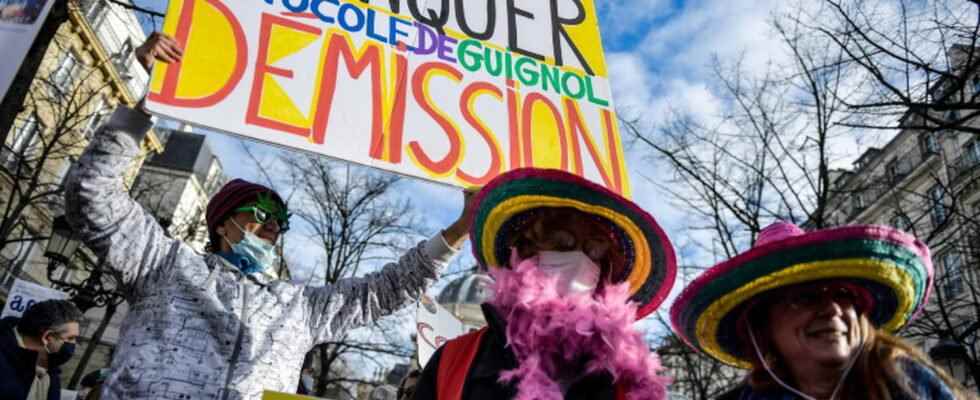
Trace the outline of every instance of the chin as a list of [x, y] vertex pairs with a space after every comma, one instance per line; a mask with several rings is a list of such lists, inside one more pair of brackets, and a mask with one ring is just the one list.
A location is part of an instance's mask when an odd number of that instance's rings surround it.
[[830, 363], [846, 363], [856, 349], [853, 348], [845, 343], [828, 343], [824, 342], [810, 344], [807, 348], [806, 354], [811, 358], [821, 364]]
[[830, 366], [836, 366], [846, 364], [849, 360], [853, 352], [842, 349], [836, 349], [824, 347], [818, 351], [813, 351], [810, 353], [812, 358], [820, 364]]

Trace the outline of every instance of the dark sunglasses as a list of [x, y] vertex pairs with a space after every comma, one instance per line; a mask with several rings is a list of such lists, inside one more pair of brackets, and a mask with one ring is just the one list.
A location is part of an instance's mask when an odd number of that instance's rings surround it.
[[778, 299], [794, 309], [810, 309], [821, 305], [828, 301], [836, 303], [840, 305], [857, 305], [859, 299], [857, 294], [851, 289], [845, 286], [831, 285], [817, 287], [799, 288], [784, 292]]

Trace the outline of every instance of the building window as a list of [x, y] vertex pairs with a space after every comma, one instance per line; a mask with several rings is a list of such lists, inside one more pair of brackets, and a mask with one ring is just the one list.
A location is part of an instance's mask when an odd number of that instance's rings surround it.
[[860, 193], [852, 193], [851, 196], [851, 212], [855, 214], [863, 210], [865, 205], [864, 200]]
[[974, 96], [979, 95], [980, 95], [980, 76], [975, 76], [972, 81], [973, 85], [973, 88]]
[[942, 286], [943, 294], [948, 298], [952, 298], [962, 293], [964, 288], [962, 264], [962, 257], [957, 251], [949, 251], [941, 257], [944, 275], [942, 278]]
[[62, 165], [57, 175], [60, 187], [64, 188], [65, 181], [71, 168], [77, 161], [76, 157], [69, 156]]
[[17, 129], [14, 134], [13, 141], [9, 150], [15, 154], [22, 155], [32, 150], [38, 141], [40, 132], [43, 130], [43, 125], [40, 123], [36, 114], [32, 113], [28, 117]]
[[919, 136], [919, 144], [920, 150], [923, 156], [926, 157], [930, 155], [937, 154], [939, 153], [939, 147], [938, 132], [925, 132]]
[[12, 140], [9, 147], [4, 149], [2, 160], [5, 166], [8, 170], [15, 171], [24, 163], [30, 154], [34, 152], [44, 128], [43, 124], [39, 120], [36, 114], [32, 113], [21, 123], [13, 133]]
[[126, 39], [122, 45], [120, 49], [114, 56], [117, 68], [120, 72], [124, 72], [128, 70], [127, 66], [132, 55], [134, 50], [132, 43], [130, 39]]
[[92, 109], [92, 113], [86, 123], [85, 134], [90, 137], [95, 131], [101, 125], [108, 113], [106, 106], [106, 102], [104, 98], [99, 98]]
[[86, 18], [89, 20], [90, 24], [94, 26], [98, 24], [98, 19], [104, 14], [107, 5], [105, 0], [89, 0], [88, 11], [86, 14]]
[[964, 163], [963, 167], [971, 167], [980, 164], [980, 140], [974, 139], [967, 143], [964, 147], [963, 156]]
[[895, 158], [886, 163], [886, 173], [887, 177], [891, 183], [896, 183], [902, 179], [910, 173], [912, 164], [905, 160]]
[[930, 203], [930, 209], [932, 220], [934, 227], [938, 227], [944, 223], [945, 223], [948, 216], [948, 208], [944, 202], [945, 192], [944, 188], [940, 185], [937, 184], [931, 188], [928, 192]]
[[54, 72], [51, 77], [54, 87], [62, 93], [65, 93], [69, 91], [74, 81], [75, 75], [78, 65], [78, 59], [71, 51], [67, 51]]
[[913, 229], [913, 225], [911, 220], [906, 214], [901, 213], [894, 214], [889, 222], [890, 225], [896, 228], [906, 232], [911, 232]]
[[954, 122], [960, 119], [958, 110], [951, 110], [946, 113], [946, 120], [950, 122]]

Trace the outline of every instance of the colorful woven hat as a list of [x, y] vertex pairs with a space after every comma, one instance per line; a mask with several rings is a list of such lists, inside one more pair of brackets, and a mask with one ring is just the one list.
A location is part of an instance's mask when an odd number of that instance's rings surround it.
[[634, 203], [603, 187], [576, 175], [558, 170], [527, 168], [510, 171], [495, 178], [476, 195], [477, 207], [474, 211], [471, 238], [474, 254], [479, 264], [492, 268], [505, 265], [511, 254], [508, 240], [518, 233], [531, 211], [543, 208], [571, 208], [586, 214], [598, 217], [609, 225], [625, 258], [623, 269], [610, 279], [614, 282], [629, 282], [632, 300], [639, 304], [637, 320], [656, 310], [666, 297], [673, 285], [676, 273], [676, 262], [672, 245], [663, 231], [653, 218]]
[[749, 304], [762, 293], [778, 288], [808, 282], [832, 279], [846, 280], [864, 289], [868, 304], [867, 315], [875, 326], [887, 332], [895, 332], [907, 324], [925, 305], [933, 281], [933, 268], [928, 247], [909, 234], [884, 226], [856, 225], [806, 233], [793, 224], [778, 222], [764, 229], [752, 249], [713, 267], [695, 279], [676, 300], [671, 308], [672, 328], [688, 345], [732, 366], [751, 369], [750, 356], [741, 353], [739, 344], [738, 321]]

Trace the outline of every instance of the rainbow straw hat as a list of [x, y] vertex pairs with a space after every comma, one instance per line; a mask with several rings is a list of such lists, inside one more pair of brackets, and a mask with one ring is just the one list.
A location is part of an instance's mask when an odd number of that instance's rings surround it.
[[611, 279], [616, 283], [629, 281], [631, 299], [639, 304], [637, 320], [656, 310], [666, 297], [674, 283], [676, 271], [675, 255], [671, 244], [664, 232], [652, 217], [632, 202], [609, 190], [576, 175], [558, 170], [527, 168], [510, 171], [495, 178], [477, 194], [471, 233], [471, 238], [474, 254], [479, 264], [493, 268], [504, 265], [510, 257], [509, 239], [518, 233], [532, 210], [543, 208], [570, 208], [600, 218], [608, 223], [625, 258], [624, 268]]
[[764, 229], [752, 249], [713, 267], [698, 277], [684, 290], [671, 307], [672, 328], [688, 345], [732, 366], [751, 369], [750, 357], [740, 352], [738, 333], [738, 321], [751, 301], [766, 291], [802, 283], [830, 279], [844, 279], [867, 291], [861, 294], [867, 299], [867, 315], [875, 326], [888, 332], [895, 332], [907, 324], [926, 303], [933, 279], [933, 268], [928, 247], [909, 234], [884, 226], [859, 225], [807, 232], [790, 223], [778, 222]]

